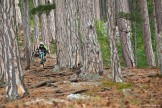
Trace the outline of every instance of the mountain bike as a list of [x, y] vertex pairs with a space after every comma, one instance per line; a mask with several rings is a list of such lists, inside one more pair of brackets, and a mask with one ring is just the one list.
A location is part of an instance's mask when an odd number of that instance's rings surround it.
[[36, 49], [32, 54], [33, 57], [38, 57], [42, 60], [40, 60], [40, 64], [42, 64], [44, 68], [44, 63], [46, 62], [45, 56], [45, 52], [43, 52], [38, 49]]

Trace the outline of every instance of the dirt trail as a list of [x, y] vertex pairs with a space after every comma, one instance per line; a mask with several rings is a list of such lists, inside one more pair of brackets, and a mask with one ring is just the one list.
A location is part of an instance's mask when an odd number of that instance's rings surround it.
[[[60, 71], [54, 72], [53, 67], [56, 60], [53, 56], [47, 56], [46, 60], [45, 67], [42, 67], [39, 63], [39, 59], [33, 58], [32, 66], [30, 70], [25, 71], [24, 81], [27, 89], [30, 95], [18, 100], [11, 102], [4, 102], [5, 89], [0, 87], [0, 107], [13, 108], [70, 108], [95, 108], [93, 107], [100, 108], [140, 108], [154, 106], [161, 107], [162, 103], [162, 78], [156, 74], [160, 74], [158, 69], [122, 69], [124, 80], [128, 83], [132, 85], [129, 89], [125, 89], [119, 90], [117, 85], [111, 85], [114, 83], [109, 82], [103, 78], [100, 82], [72, 82], [68, 79], [70, 79], [73, 72], [67, 69], [63, 69]], [[82, 100], [80, 99], [75, 101], [71, 101], [67, 100], [67, 96], [71, 94], [75, 94], [80, 93], [81, 95], [90, 96], [91, 98], [88, 97]], [[33, 87], [31, 86], [50, 80], [54, 81], [54, 83], [45, 83], [39, 87]], [[110, 69], [105, 69], [105, 73], [106, 79], [109, 74]]]

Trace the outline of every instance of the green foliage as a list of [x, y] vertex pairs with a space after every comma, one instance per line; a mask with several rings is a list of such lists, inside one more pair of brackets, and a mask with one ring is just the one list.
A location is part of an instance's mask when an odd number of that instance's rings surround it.
[[38, 7], [34, 8], [30, 11], [32, 15], [33, 14], [37, 14], [36, 13], [42, 14], [41, 13], [49, 11], [53, 9], [55, 9], [55, 4], [49, 4], [47, 5], [39, 5]]
[[118, 14], [119, 18], [124, 18], [130, 20], [130, 21], [141, 22], [142, 18], [141, 20], [141, 16], [139, 12], [133, 13], [134, 14], [131, 13], [127, 13], [121, 12]]
[[99, 86], [104, 87], [112, 87], [110, 88], [114, 87], [118, 89], [119, 90], [126, 89], [132, 87], [132, 84], [126, 83], [112, 82], [114, 81], [109, 80], [101, 82], [101, 85]]
[[108, 45], [109, 47], [107, 39], [108, 34], [107, 33], [106, 27], [104, 27], [104, 21], [100, 21], [96, 20], [95, 23], [96, 30], [98, 38], [98, 42], [99, 42], [102, 55], [103, 63], [105, 66], [109, 65], [110, 63], [110, 51]]

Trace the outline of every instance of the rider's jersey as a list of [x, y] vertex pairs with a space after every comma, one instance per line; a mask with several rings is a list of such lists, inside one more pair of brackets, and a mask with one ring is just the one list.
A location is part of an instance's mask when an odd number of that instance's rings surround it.
[[40, 45], [39, 48], [41, 51], [42, 52], [46, 53], [47, 51], [47, 47], [44, 45]]

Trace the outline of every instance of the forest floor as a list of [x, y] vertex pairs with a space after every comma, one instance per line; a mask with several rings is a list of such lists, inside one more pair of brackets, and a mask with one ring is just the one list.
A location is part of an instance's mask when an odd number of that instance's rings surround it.
[[[159, 69], [141, 69], [131, 68], [132, 69], [125, 68], [121, 70], [123, 74], [125, 83], [124, 84], [111, 82], [107, 77], [110, 73], [110, 69], [105, 67], [104, 71], [105, 71], [104, 77], [100, 81], [96, 82], [85, 82], [81, 81], [75, 82], [69, 81], [74, 72], [67, 69], [63, 69], [59, 71], [54, 72], [53, 67], [55, 62], [55, 58], [47, 55], [47, 60], [44, 68], [39, 63], [39, 59], [34, 58], [32, 64], [31, 69], [25, 71], [25, 75], [24, 79], [26, 87], [29, 93], [29, 95], [22, 98], [18, 100], [8, 102], [4, 100], [5, 94], [5, 89], [0, 87], [0, 108], [162, 108], [162, 78], [159, 74]], [[50, 82], [43, 82], [48, 81]]]

